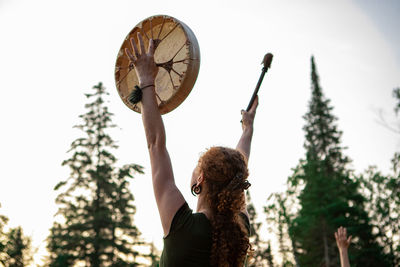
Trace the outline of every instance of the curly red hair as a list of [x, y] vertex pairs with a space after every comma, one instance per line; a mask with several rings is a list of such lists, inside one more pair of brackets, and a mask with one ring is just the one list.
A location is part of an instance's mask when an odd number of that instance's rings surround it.
[[203, 154], [199, 161], [207, 189], [206, 198], [211, 209], [213, 215], [210, 219], [212, 227], [212, 248], [210, 261], [212, 266], [225, 267], [232, 267], [243, 266], [246, 256], [251, 249], [247, 232], [239, 216], [240, 213], [245, 204], [245, 200], [243, 190], [248, 188], [250, 185], [247, 180], [248, 174], [247, 162], [242, 153], [237, 150], [224, 147], [212, 147]]

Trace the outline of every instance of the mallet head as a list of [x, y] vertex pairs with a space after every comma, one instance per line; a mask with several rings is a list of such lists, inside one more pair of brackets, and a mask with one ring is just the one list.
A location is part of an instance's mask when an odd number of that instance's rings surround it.
[[270, 68], [273, 57], [274, 56], [270, 53], [267, 53], [264, 57], [263, 62], [262, 60], [262, 64], [263, 64], [265, 69], [266, 69]]

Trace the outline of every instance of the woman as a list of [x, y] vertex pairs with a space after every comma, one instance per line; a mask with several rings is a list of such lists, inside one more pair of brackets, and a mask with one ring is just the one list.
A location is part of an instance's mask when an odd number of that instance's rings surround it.
[[142, 118], [146, 136], [151, 163], [153, 187], [164, 233], [164, 247], [159, 266], [167, 267], [216, 266], [243, 266], [247, 255], [251, 248], [248, 237], [250, 229], [244, 192], [250, 185], [247, 181], [248, 172], [247, 167], [253, 132], [253, 122], [258, 102], [258, 97], [249, 112], [242, 111], [242, 126], [243, 132], [236, 149], [232, 149], [221, 147], [212, 147], [202, 155], [192, 175], [191, 184], [192, 193], [198, 195], [197, 213], [193, 213], [185, 201], [183, 196], [175, 184], [170, 158], [166, 146], [166, 141], [164, 125], [157, 105], [154, 84], [158, 69], [154, 61], [154, 53], [155, 49], [153, 40], [149, 40], [149, 46], [146, 52], [141, 34], [138, 34], [139, 45], [131, 38], [131, 43], [133, 50], [126, 49], [125, 52], [134, 66], [142, 91]]

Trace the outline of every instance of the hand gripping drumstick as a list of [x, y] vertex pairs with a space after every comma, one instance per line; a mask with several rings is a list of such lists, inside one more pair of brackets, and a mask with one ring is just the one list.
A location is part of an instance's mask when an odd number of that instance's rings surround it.
[[253, 104], [254, 101], [257, 95], [261, 84], [265, 75], [265, 74], [268, 70], [270, 68], [273, 56], [271, 53], [267, 53], [264, 57], [262, 64], [265, 66], [262, 68], [262, 72], [259, 79], [257, 84], [250, 101], [248, 106], [246, 110], [248, 112]]

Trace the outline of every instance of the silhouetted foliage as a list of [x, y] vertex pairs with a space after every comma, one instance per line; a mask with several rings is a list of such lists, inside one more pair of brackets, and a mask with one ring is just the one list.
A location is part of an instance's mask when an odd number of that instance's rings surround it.
[[31, 247], [31, 241], [30, 237], [24, 235], [21, 227], [11, 228], [7, 231], [4, 229], [8, 222], [8, 218], [4, 215], [0, 215], [0, 260], [1, 266], [8, 267], [21, 267], [29, 265], [32, 261], [33, 253]]
[[271, 252], [270, 243], [265, 241], [260, 238], [260, 234], [261, 222], [256, 222], [257, 214], [254, 206], [251, 199], [250, 193], [248, 190], [246, 194], [247, 202], [247, 210], [249, 215], [250, 225], [250, 241], [253, 250], [253, 254], [247, 265], [249, 267], [260, 267], [264, 266], [273, 267], [273, 257]]
[[72, 156], [63, 162], [62, 166], [68, 166], [71, 172], [69, 178], [55, 185], [55, 191], [61, 191], [56, 199], [59, 209], [48, 239], [49, 261], [49, 266], [71, 266], [79, 262], [87, 266], [137, 266], [136, 258], [139, 254], [134, 247], [143, 244], [139, 237], [140, 233], [134, 224], [133, 217], [137, 208], [132, 204], [134, 199], [129, 189], [129, 181], [135, 173], [142, 173], [142, 167], [135, 164], [128, 164], [121, 167], [115, 167], [117, 159], [111, 152], [118, 147], [112, 138], [108, 135], [107, 131], [116, 126], [112, 122], [111, 118], [113, 114], [109, 112], [103, 99], [106, 94], [104, 86], [100, 83], [93, 87], [93, 93], [85, 95], [91, 101], [85, 105], [87, 112], [79, 116], [84, 123], [74, 126], [84, 132], [84, 136], [72, 142], [69, 152]]
[[397, 116], [400, 109], [400, 87], [396, 88], [394, 88], [392, 93], [394, 98], [395, 98], [397, 102], [394, 110]]
[[[351, 264], [355, 266], [389, 266], [383, 253], [382, 247], [376, 242], [376, 238], [373, 234], [368, 215], [365, 211], [365, 199], [359, 192], [360, 183], [354, 177], [348, 166], [350, 162], [349, 158], [343, 155], [341, 141], [342, 132], [337, 129], [337, 119], [332, 113], [333, 108], [330, 104], [330, 100], [325, 97], [319, 84], [319, 80], [313, 56], [311, 62], [312, 97], [309, 103], [309, 109], [304, 117], [306, 124], [303, 128], [305, 132], [305, 141], [304, 145], [306, 152], [305, 159], [300, 160], [299, 164], [294, 170], [293, 174], [288, 180], [288, 190], [284, 193], [275, 195], [270, 208], [272, 213], [274, 207], [277, 226], [288, 230], [286, 245], [293, 250], [294, 262], [299, 266], [340, 266], [338, 252], [334, 237], [335, 230], [340, 226], [345, 226], [354, 238], [349, 251]], [[285, 241], [280, 241], [282, 247]], [[284, 234], [285, 230], [279, 231]]]
[[[367, 201], [366, 202], [365, 208], [368, 213], [379, 243], [384, 249], [385, 255], [392, 266], [400, 266], [400, 226], [399, 222], [400, 208], [400, 153], [395, 153], [395, 154], [392, 160], [392, 173], [387, 175], [383, 175], [376, 166], [369, 167], [360, 177], [361, 186], [360, 191], [365, 197]], [[396, 99], [395, 112], [397, 116], [400, 106], [400, 88], [395, 88], [393, 91], [393, 95]]]
[[387, 258], [392, 264], [391, 266], [400, 266], [400, 226], [399, 222], [400, 206], [400, 178], [399, 173], [400, 161], [399, 154], [396, 152], [395, 157], [392, 161], [394, 171], [393, 175], [384, 175], [379, 172], [376, 167], [370, 167], [360, 178], [362, 184], [360, 191], [366, 197], [367, 201], [365, 208], [370, 217], [374, 232], [376, 233], [378, 242], [383, 248]]
[[7, 240], [4, 228], [8, 222], [8, 218], [6, 216], [2, 215], [0, 215], [0, 261], [4, 266], [4, 261], [6, 256], [5, 251]]
[[281, 258], [281, 266], [290, 267], [294, 266], [298, 266], [298, 260], [295, 253], [296, 252], [295, 245], [289, 231], [291, 226], [294, 215], [288, 208], [289, 207], [295, 206], [294, 203], [288, 203], [294, 200], [288, 192], [291, 190], [287, 190], [287, 192], [281, 193], [274, 193], [269, 196], [268, 201], [268, 205], [264, 209], [266, 216], [266, 220], [269, 227], [269, 231], [276, 235], [278, 243], [278, 248], [279, 258]]
[[155, 243], [151, 243], [149, 244], [148, 244], [150, 248], [150, 252], [147, 256], [147, 257], [150, 261], [150, 267], [157, 267], [159, 266], [160, 254], [160, 253], [156, 248], [154, 244]]
[[311, 63], [312, 99], [309, 103], [309, 110], [304, 117], [306, 121], [304, 129], [306, 133], [306, 140], [304, 146], [306, 150], [306, 160], [300, 163], [300, 171], [289, 179], [293, 186], [301, 181], [304, 185], [299, 197], [300, 209], [291, 226], [290, 230], [297, 245], [300, 266], [339, 266], [339, 257], [334, 238], [334, 232], [340, 226], [345, 226], [354, 238], [349, 251], [350, 261], [356, 266], [388, 266], [383, 256], [381, 247], [375, 242], [368, 216], [364, 208], [365, 200], [358, 191], [359, 182], [352, 178], [352, 173], [348, 166], [350, 162], [349, 158], [343, 155], [341, 141], [342, 132], [338, 130], [336, 123], [337, 119], [332, 113], [333, 108], [330, 104], [330, 100], [326, 99], [319, 84], [319, 79], [313, 57]]

